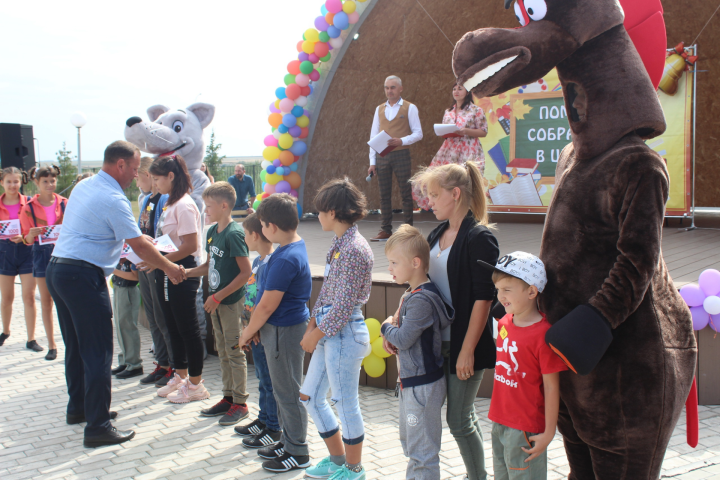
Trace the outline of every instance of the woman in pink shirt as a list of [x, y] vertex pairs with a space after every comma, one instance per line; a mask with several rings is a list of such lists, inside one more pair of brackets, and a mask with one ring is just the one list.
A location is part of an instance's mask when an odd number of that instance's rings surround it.
[[[35, 281], [32, 275], [32, 248], [24, 244], [22, 236], [19, 232], [13, 235], [4, 235], [0, 242], [0, 292], [1, 302], [0, 307], [3, 328], [0, 337], [0, 347], [10, 335], [10, 327], [15, 289], [14, 283], [16, 276], [20, 276], [25, 317], [27, 329], [27, 348], [36, 351], [42, 351], [42, 347], [38, 345], [35, 338], [36, 311], [34, 294], [35, 290]], [[9, 167], [2, 170], [0, 178], [0, 184], [5, 192], [0, 197], [0, 221], [19, 220], [20, 211], [28, 201], [28, 197], [19, 193], [21, 186], [27, 183], [28, 178], [26, 173], [15, 167]]]
[[[203, 384], [202, 375], [204, 353], [195, 303], [196, 296], [200, 283], [199, 277], [189, 278], [176, 286], [169, 282], [164, 272], [157, 270], [155, 280], [161, 305], [171, 339], [176, 376], [157, 392], [159, 396], [166, 397], [173, 403], [186, 403], [191, 401], [207, 399], [211, 396]], [[196, 267], [195, 257], [202, 256], [201, 237], [202, 230], [200, 212], [188, 193], [192, 188], [192, 183], [183, 158], [179, 154], [155, 159], [149, 170], [159, 193], [169, 195], [168, 201], [162, 211], [156, 233], [156, 238], [167, 234], [179, 251], [166, 254], [167, 259], [187, 269]], [[140, 264], [141, 269], [145, 266]]]
[[39, 168], [33, 168], [30, 172], [30, 178], [35, 182], [38, 192], [20, 211], [20, 221], [25, 243], [32, 246], [33, 268], [33, 276], [36, 280], [41, 298], [42, 317], [48, 341], [48, 353], [45, 359], [54, 360], [57, 356], [57, 347], [54, 340], [53, 313], [53, 301], [46, 284], [45, 273], [54, 249], [54, 243], [40, 244], [40, 237], [49, 237], [48, 227], [62, 224], [67, 199], [55, 193], [57, 177], [61, 172], [57, 166], [53, 165]]

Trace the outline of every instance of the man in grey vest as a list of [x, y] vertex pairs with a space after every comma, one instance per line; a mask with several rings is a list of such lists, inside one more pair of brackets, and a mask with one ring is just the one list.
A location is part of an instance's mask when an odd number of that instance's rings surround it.
[[380, 131], [384, 131], [393, 138], [387, 144], [395, 149], [382, 158], [371, 147], [370, 152], [370, 166], [368, 171], [369, 175], [377, 174], [379, 183], [382, 219], [380, 233], [370, 241], [381, 241], [386, 240], [392, 235], [392, 176], [394, 172], [401, 194], [404, 218], [404, 222], [413, 225], [413, 203], [411, 186], [409, 182], [411, 175], [411, 159], [409, 151], [409, 146], [421, 140], [423, 136], [417, 107], [413, 104], [402, 99], [401, 94], [403, 90], [401, 78], [395, 76], [389, 76], [386, 80], [384, 86], [387, 102], [377, 107], [374, 116], [370, 138], [375, 137]]

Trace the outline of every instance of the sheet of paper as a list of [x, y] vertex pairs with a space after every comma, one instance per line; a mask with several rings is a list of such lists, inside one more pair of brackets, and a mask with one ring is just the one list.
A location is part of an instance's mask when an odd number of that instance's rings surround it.
[[382, 157], [386, 155], [396, 147], [388, 146], [388, 142], [393, 138], [383, 130], [374, 137], [367, 144], [374, 150]]
[[454, 124], [434, 124], [434, 130], [436, 135], [441, 137], [446, 138], [460, 137], [462, 135], [456, 134], [461, 129]]
[[0, 240], [6, 240], [17, 235], [21, 235], [21, 228], [20, 223], [18, 219], [8, 220], [0, 221]]
[[62, 225], [53, 225], [51, 226], [44, 227], [43, 233], [38, 237], [39, 243], [40, 245], [55, 244], [60, 235]]
[[[165, 253], [170, 253], [178, 251], [178, 249], [167, 234], [153, 240], [153, 244], [158, 251]], [[132, 249], [128, 244], [124, 244], [121, 254], [121, 258], [125, 258], [132, 263], [136, 265], [144, 261], [132, 250]]]

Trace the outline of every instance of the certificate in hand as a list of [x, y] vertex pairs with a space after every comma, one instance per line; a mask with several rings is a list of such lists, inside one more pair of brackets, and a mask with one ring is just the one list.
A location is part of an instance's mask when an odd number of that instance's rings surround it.
[[0, 240], [6, 240], [18, 235], [21, 235], [21, 228], [20, 223], [18, 219], [8, 220], [0, 221]]
[[383, 130], [381, 131], [367, 143], [374, 150], [382, 157], [386, 156], [386, 155], [396, 148], [388, 145], [387, 143], [393, 138]]
[[457, 133], [461, 129], [454, 124], [434, 124], [434, 130], [436, 135], [445, 138], [449, 138], [460, 137], [463, 136]]
[[38, 238], [40, 245], [55, 244], [60, 235], [62, 225], [53, 225], [51, 226], [44, 227], [42, 234]]
[[[159, 252], [170, 253], [178, 251], [178, 249], [167, 234], [153, 240], [153, 244]], [[130, 245], [124, 244], [121, 255], [121, 258], [127, 258], [132, 263], [136, 265], [144, 261], [131, 249]]]

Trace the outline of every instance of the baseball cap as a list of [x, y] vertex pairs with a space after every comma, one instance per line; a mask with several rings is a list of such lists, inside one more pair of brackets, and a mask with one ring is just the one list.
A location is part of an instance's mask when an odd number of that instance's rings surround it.
[[545, 268], [543, 262], [536, 256], [526, 252], [516, 251], [499, 259], [495, 266], [481, 260], [477, 260], [481, 266], [494, 271], [499, 271], [525, 281], [529, 285], [535, 286], [541, 293], [547, 283], [547, 278]]

